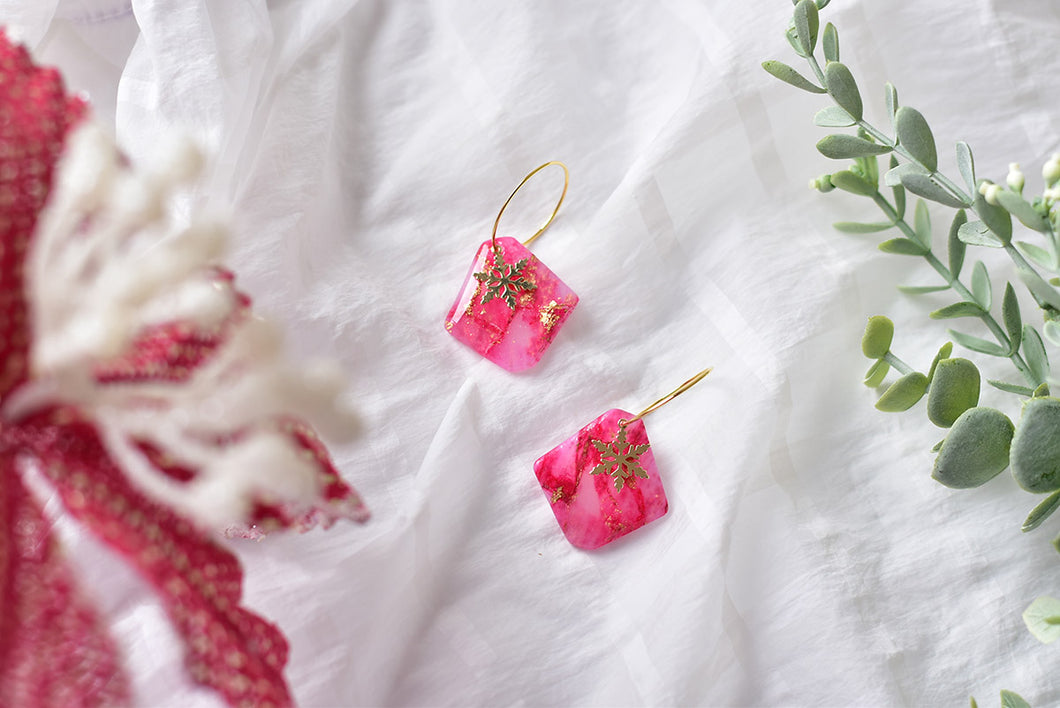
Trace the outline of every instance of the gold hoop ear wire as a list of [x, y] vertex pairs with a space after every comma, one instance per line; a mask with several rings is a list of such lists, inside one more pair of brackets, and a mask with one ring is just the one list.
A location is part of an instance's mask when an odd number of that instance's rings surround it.
[[708, 368], [700, 372], [682, 384], [672, 392], [664, 396], [651, 404], [631, 419], [620, 419], [618, 422], [619, 426], [624, 427], [637, 421], [665, 405], [697, 384], [713, 370], [713, 366]]
[[559, 161], [550, 161], [539, 166], [529, 173], [512, 192], [502, 206], [495, 220], [491, 236], [492, 247], [496, 248], [497, 232], [502, 215], [518, 191], [536, 174], [547, 167], [554, 165], [560, 166], [564, 173], [564, 186], [558, 202], [545, 223], [527, 240], [523, 242], [523, 246], [528, 246], [542, 234], [552, 223], [564, 201], [569, 185], [569, 171], [566, 165]]

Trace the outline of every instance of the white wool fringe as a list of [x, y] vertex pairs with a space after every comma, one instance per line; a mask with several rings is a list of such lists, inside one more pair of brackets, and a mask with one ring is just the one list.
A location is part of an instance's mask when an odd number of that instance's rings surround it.
[[[3, 418], [15, 421], [49, 404], [74, 404], [91, 416], [110, 455], [142, 491], [202, 525], [221, 527], [243, 522], [255, 498], [308, 511], [319, 498], [316, 462], [275, 425], [276, 416], [296, 416], [332, 440], [346, 440], [356, 428], [353, 416], [338, 400], [344, 385], [341, 369], [332, 363], [296, 368], [283, 358], [278, 328], [258, 317], [246, 317], [228, 329], [227, 337], [214, 356], [183, 382], [98, 383], [93, 374], [96, 365], [127, 352], [135, 339], [151, 326], [174, 321], [185, 321], [201, 331], [215, 331], [235, 313], [239, 303], [230, 285], [217, 283], [210, 268], [223, 252], [229, 229], [219, 220], [199, 219], [184, 227], [174, 225], [170, 212], [174, 195], [198, 176], [203, 162], [194, 145], [179, 141], [168, 146], [154, 173], [145, 174], [123, 165], [112, 138], [89, 121], [70, 135], [46, 211], [42, 214], [27, 263], [26, 285], [33, 335], [30, 359], [32, 378], [0, 406]], [[135, 443], [148, 442], [174, 462], [198, 470], [195, 480], [184, 484], [158, 472]], [[239, 432], [234, 442], [220, 440]]]

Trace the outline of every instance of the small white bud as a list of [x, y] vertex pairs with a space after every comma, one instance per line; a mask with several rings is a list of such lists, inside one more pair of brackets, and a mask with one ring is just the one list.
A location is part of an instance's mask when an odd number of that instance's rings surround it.
[[1051, 186], [1060, 179], [1060, 153], [1056, 153], [1043, 165], [1042, 172], [1043, 178], [1048, 186]]
[[997, 195], [1002, 191], [1000, 186], [995, 184], [989, 184], [982, 193], [986, 202], [992, 205], [998, 205]]
[[1007, 177], [1007, 183], [1010, 189], [1018, 193], [1021, 193], [1025, 184], [1025, 178], [1020, 168], [1019, 163], [1014, 163], [1009, 164], [1009, 171]]

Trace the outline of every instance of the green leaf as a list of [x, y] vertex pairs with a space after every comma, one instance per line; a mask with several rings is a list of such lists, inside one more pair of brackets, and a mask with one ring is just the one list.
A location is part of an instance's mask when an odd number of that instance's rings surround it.
[[934, 445], [929, 452], [936, 453], [940, 451], [945, 441], [945, 438]]
[[1049, 222], [1043, 217], [1020, 195], [1015, 192], [1002, 188], [997, 195], [997, 199], [1002, 207], [1027, 227], [1040, 232], [1046, 232], [1049, 228]]
[[823, 51], [826, 61], [833, 62], [840, 60], [838, 34], [834, 25], [830, 22], [826, 24], [822, 37], [822, 45]]
[[843, 134], [834, 134], [822, 138], [817, 144], [818, 151], [826, 157], [833, 159], [844, 159], [883, 154], [890, 152], [891, 148], [870, 141], [859, 137]]
[[1029, 703], [1016, 693], [1002, 689], [1001, 694], [1001, 708], [1032, 708]]
[[818, 9], [823, 9], [829, 4], [830, 0], [816, 0], [816, 4]]
[[978, 304], [985, 310], [989, 311], [992, 304], [992, 285], [985, 264], [981, 261], [977, 261], [973, 267], [971, 283], [971, 288], [973, 296]]
[[904, 187], [913, 193], [952, 208], [962, 208], [969, 205], [962, 200], [954, 196], [936, 180], [933, 176], [914, 171], [910, 171], [901, 175], [901, 181]]
[[912, 372], [901, 377], [890, 386], [877, 401], [876, 408], [884, 412], [899, 412], [907, 410], [920, 400], [926, 391], [928, 382], [926, 376], [918, 372]]
[[996, 380], [988, 380], [988, 383], [992, 386], [998, 389], [1006, 392], [1029, 397], [1033, 396], [1033, 391], [1028, 387]]
[[982, 221], [966, 222], [960, 226], [958, 230], [957, 236], [959, 240], [968, 245], [974, 245], [1001, 248], [1005, 245]]
[[[903, 218], [905, 214], [906, 204], [906, 190], [900, 183], [891, 187], [895, 201], [895, 210], [899, 219]], [[892, 170], [898, 163], [892, 153], [890, 162]]]
[[1033, 392], [1032, 397], [1048, 397], [1050, 394], [1049, 387], [1047, 383], [1041, 383]]
[[995, 409], [983, 407], [970, 408], [960, 415], [953, 424], [934, 463], [932, 477], [945, 486], [956, 489], [974, 488], [986, 483], [1002, 472], [1009, 465], [1009, 451], [1013, 436], [1014, 426], [1006, 415]]
[[914, 232], [917, 240], [926, 248], [930, 250], [932, 243], [932, 236], [930, 219], [930, 215], [926, 204], [922, 199], [918, 199], [915, 207], [914, 218]]
[[1008, 354], [1007, 350], [996, 343], [981, 339], [977, 337], [953, 330], [947, 330], [950, 336], [960, 345], [970, 350], [993, 356], [1004, 357]]
[[1045, 383], [1050, 371], [1050, 365], [1041, 337], [1033, 326], [1026, 323], [1023, 327], [1023, 337], [1022, 348], [1024, 357], [1033, 377], [1038, 384]]
[[907, 238], [897, 238], [883, 242], [878, 245], [879, 250], [888, 253], [903, 255], [918, 256], [923, 256], [930, 252], [922, 244]]
[[1053, 320], [1049, 320], [1043, 324], [1043, 332], [1046, 339], [1056, 346], [1060, 346], [1060, 323]]
[[879, 359], [868, 370], [865, 375], [863, 383], [868, 387], [875, 388], [881, 385], [890, 369], [890, 365], [885, 359]]
[[967, 410], [977, 406], [979, 399], [981, 380], [979, 371], [973, 362], [963, 358], [941, 359], [936, 368], [928, 394], [927, 409], [929, 420], [939, 427], [948, 428]]
[[887, 113], [893, 127], [895, 124], [895, 116], [899, 106], [897, 90], [889, 81], [885, 85], [885, 98]]
[[895, 115], [895, 128], [899, 145], [903, 146], [911, 155], [929, 171], [933, 172], [937, 170], [937, 153], [934, 139], [928, 124], [920, 112], [908, 106], [900, 106]]
[[1031, 293], [1038, 304], [1043, 307], [1047, 306], [1060, 311], [1060, 294], [1051, 286], [1034, 270], [1017, 262], [1017, 271], [1021, 280]]
[[1002, 302], [1002, 318], [1011, 342], [1010, 355], [1018, 351], [1022, 341], [1022, 318], [1017, 297], [1011, 283], [1007, 283]]
[[952, 353], [953, 345], [951, 342], [946, 342], [939, 350], [934, 358], [928, 373], [929, 385], [933, 379], [939, 363], [943, 360], [948, 359]]
[[950, 289], [950, 285], [911, 286], [906, 285], [898, 285], [897, 288], [900, 292], [911, 295], [927, 294], [937, 292], [941, 292]]
[[1012, 224], [1011, 215], [1003, 208], [989, 204], [981, 194], [975, 193], [975, 210], [982, 221], [998, 238], [1004, 244], [1008, 244], [1012, 237]]
[[848, 222], [835, 222], [832, 227], [844, 233], [860, 234], [880, 232], [894, 227], [894, 224], [889, 222], [870, 223]]
[[807, 79], [795, 69], [788, 65], [782, 62], [774, 60], [767, 60], [762, 63], [762, 68], [775, 77], [791, 85], [806, 91], [813, 93], [821, 94], [826, 93], [825, 89], [818, 86]]
[[979, 708], [979, 707], [974, 697], [970, 697], [970, 708]]
[[1041, 596], [1034, 600], [1023, 613], [1023, 619], [1030, 632], [1042, 643], [1048, 644], [1060, 639], [1060, 600], [1046, 596]]
[[820, 127], [849, 127], [855, 125], [856, 121], [842, 108], [835, 105], [831, 105], [822, 109], [815, 114], [814, 120], [814, 124]]
[[835, 61], [827, 64], [824, 70], [826, 88], [837, 104], [847, 111], [854, 119], [860, 121], [863, 116], [863, 105], [857, 85], [849, 69], [842, 62]]
[[785, 37], [797, 55], [804, 58], [808, 56], [803, 50], [796, 35], [794, 26], [792, 25], [785, 31]]
[[864, 196], [871, 196], [875, 194], [877, 190], [876, 186], [864, 178], [848, 170], [843, 170], [830, 176], [831, 183], [836, 187], [848, 192]]
[[1043, 268], [1050, 270], [1054, 270], [1057, 264], [1056, 259], [1046, 250], [1034, 244], [1020, 241], [1013, 243], [1016, 247], [1023, 255]]
[[811, 0], [800, 0], [794, 9], [794, 23], [797, 37], [800, 45], [807, 55], [812, 55], [816, 45], [818, 35], [819, 23], [818, 6]]
[[1020, 423], [1012, 442], [1010, 457], [1013, 477], [1024, 490], [1034, 493], [1048, 493], [1060, 490], [1060, 399], [1048, 397], [1037, 397], [1024, 402]]
[[1049, 496], [1032, 510], [1024, 522], [1021, 528], [1021, 532], [1029, 532], [1039, 527], [1060, 505], [1060, 492], [1056, 492]]
[[939, 309], [930, 313], [929, 317], [936, 320], [966, 317], [980, 317], [985, 314], [985, 310], [977, 303], [962, 301]]
[[961, 208], [956, 214], [951, 224], [948, 237], [948, 251], [949, 269], [954, 279], [958, 279], [964, 262], [966, 250], [966, 245], [958, 236], [960, 228], [966, 223], [967, 219], [965, 211]]
[[894, 325], [890, 319], [882, 315], [876, 315], [869, 318], [864, 331], [861, 345], [863, 353], [866, 357], [873, 359], [880, 359], [887, 354], [893, 341]]
[[912, 163], [905, 163], [892, 166], [884, 176], [884, 181], [885, 185], [893, 187], [902, 184], [902, 178], [908, 174], [916, 174], [927, 175], [923, 168], [916, 164]]
[[971, 149], [969, 145], [962, 141], [956, 143], [956, 156], [958, 168], [968, 188], [970, 194], [974, 195], [977, 190], [977, 185], [974, 170], [974, 161]]

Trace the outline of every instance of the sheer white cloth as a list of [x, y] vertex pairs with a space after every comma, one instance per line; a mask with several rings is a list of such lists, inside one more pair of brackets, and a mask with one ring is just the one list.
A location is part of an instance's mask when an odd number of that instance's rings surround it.
[[[837, 234], [831, 221], [879, 219], [867, 199], [809, 191], [807, 179], [840, 168], [816, 153], [812, 114], [827, 102], [774, 80], [758, 66], [769, 57], [799, 65], [783, 37], [790, 2], [618, 1], [506, 3], [366, 0], [1, 1], [0, 11], [43, 60], [59, 65], [134, 159], [146, 159], [165, 130], [188, 130], [215, 155], [206, 202], [231, 205], [239, 230], [229, 261], [261, 309], [287, 323], [295, 352], [341, 359], [365, 428], [358, 442], [333, 449], [338, 464], [374, 510], [372, 523], [242, 544], [248, 604], [278, 623], [292, 640], [289, 680], [301, 705], [671, 705], [868, 706], [994, 704], [999, 688], [1015, 689], [1037, 706], [1060, 702], [1056, 653], [1027, 634], [1019, 614], [1036, 595], [1060, 592], [1054, 524], [1025, 537], [1018, 526], [1035, 502], [1006, 475], [978, 490], [953, 493], [930, 480], [931, 447], [941, 436], [920, 412], [891, 416], [874, 411], [858, 341], [867, 315], [886, 313], [898, 323], [895, 350], [925, 367], [946, 335], [925, 313], [949, 300], [901, 296], [893, 284], [934, 282], [925, 264], [876, 251], [873, 238]], [[1058, 148], [1055, 53], [1060, 8], [1040, 0], [892, 3], [836, 0], [821, 15], [839, 27], [842, 54], [862, 86], [869, 117], [883, 124], [883, 82], [890, 79], [935, 128], [943, 167], [953, 172], [953, 141], [971, 143], [981, 175], [1003, 181], [1009, 160], [1024, 163], [1030, 189], [1040, 189], [1037, 168]], [[447, 337], [441, 322], [504, 197], [531, 168], [556, 158], [573, 172], [567, 203], [534, 250], [582, 299], [539, 367], [511, 375]], [[531, 472], [534, 460], [608, 408], [639, 409], [708, 364], [717, 367], [706, 381], [646, 421], [671, 506], [667, 517], [599, 552], [583, 553], [566, 543]], [[118, 635], [143, 706], [216, 705], [216, 699], [184, 681], [177, 645], [151, 595], [115, 558], [60, 520], [72, 554]], [[558, 178], [544, 173], [506, 215], [501, 233], [527, 237], [550, 209]], [[987, 388], [982, 400], [1018, 416], [1015, 398]], [[1010, 271], [1002, 253], [978, 251], [996, 276]], [[936, 211], [937, 242], [942, 243], [948, 219]]]

